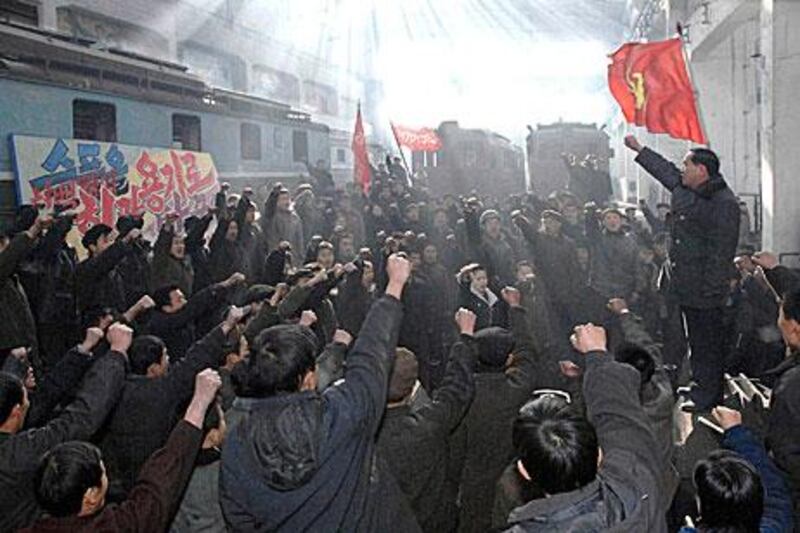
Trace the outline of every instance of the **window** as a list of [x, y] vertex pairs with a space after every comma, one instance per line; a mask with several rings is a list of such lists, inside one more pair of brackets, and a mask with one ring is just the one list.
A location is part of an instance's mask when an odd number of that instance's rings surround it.
[[27, 25], [30, 26], [38, 26], [38, 7], [18, 0], [5, 0], [0, 7], [0, 21]]
[[201, 151], [201, 122], [200, 117], [192, 115], [172, 114], [172, 133], [173, 143], [180, 144], [180, 148], [184, 150], [197, 151]]
[[337, 162], [341, 163], [345, 163], [346, 161], [346, 154], [344, 149], [340, 148], [338, 150], [337, 148], [336, 156]]
[[116, 110], [113, 104], [79, 99], [73, 101], [73, 138], [107, 142], [117, 142], [116, 121]]
[[303, 162], [308, 161], [308, 136], [306, 131], [294, 131], [292, 141], [293, 161], [298, 162]]
[[259, 124], [247, 123], [242, 123], [240, 128], [241, 138], [241, 158], [245, 160], [261, 160], [261, 130]]

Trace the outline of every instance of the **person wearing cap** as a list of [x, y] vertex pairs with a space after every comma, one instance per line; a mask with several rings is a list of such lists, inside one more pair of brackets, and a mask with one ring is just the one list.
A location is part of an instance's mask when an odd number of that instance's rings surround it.
[[624, 213], [617, 208], [611, 207], [602, 211], [600, 221], [590, 205], [587, 209], [586, 220], [586, 233], [591, 255], [590, 286], [600, 297], [600, 308], [608, 300], [615, 297], [624, 298], [632, 302], [637, 301], [636, 288], [637, 270], [639, 265], [638, 254], [638, 245], [634, 237], [624, 232], [623, 227]]
[[705, 148], [693, 148], [686, 154], [682, 170], [651, 149], [643, 146], [632, 135], [625, 138], [625, 145], [639, 155], [634, 160], [671, 192], [672, 222], [670, 229], [672, 239], [669, 253], [672, 275], [670, 289], [678, 302], [685, 320], [691, 353], [692, 380], [697, 384], [692, 390], [685, 409], [707, 411], [722, 401], [723, 395], [724, 340], [723, 307], [729, 292], [729, 281], [739, 238], [740, 211], [737, 199], [720, 173], [719, 159], [714, 152]]
[[512, 220], [520, 230], [528, 245], [530, 254], [535, 260], [538, 274], [541, 278], [542, 284], [547, 290], [556, 334], [567, 339], [579, 317], [584, 288], [579, 270], [574, 243], [562, 233], [563, 216], [557, 211], [548, 209], [542, 212], [538, 230], [528, 218], [520, 212], [512, 212]]
[[670, 230], [667, 226], [668, 222], [668, 216], [670, 212], [670, 206], [668, 203], [660, 202], [656, 204], [656, 212], [654, 213], [650, 208], [645, 199], [639, 199], [639, 206], [650, 228], [653, 235]]
[[495, 209], [487, 209], [480, 216], [480, 225], [482, 233], [481, 241], [481, 250], [493, 279], [499, 281], [500, 286], [514, 282], [514, 267], [516, 260], [515, 245], [503, 230], [500, 214]]
[[460, 491], [459, 532], [485, 532], [490, 528], [492, 510], [497, 482], [513, 456], [511, 424], [519, 408], [541, 384], [537, 370], [540, 350], [528, 327], [527, 310], [521, 306], [521, 293], [517, 290], [508, 286], [501, 293], [510, 308], [511, 331], [500, 328], [490, 328], [479, 331], [474, 335], [478, 350], [475, 380], [475, 397], [461, 424], [451, 438], [451, 459], [452, 485], [448, 486], [449, 498], [456, 498]]
[[445, 498], [448, 449], [448, 438], [461, 421], [472, 400], [474, 393], [474, 366], [478, 357], [474, 337], [475, 315], [466, 309], [460, 309], [455, 316], [461, 338], [451, 347], [448, 368], [441, 385], [432, 394], [429, 402], [414, 405], [414, 396], [419, 388], [419, 365], [414, 353], [404, 348], [397, 349], [394, 367], [390, 376], [387, 408], [377, 440], [378, 453], [388, 466], [408, 500], [423, 532], [451, 531], [455, 517], [455, 502]]

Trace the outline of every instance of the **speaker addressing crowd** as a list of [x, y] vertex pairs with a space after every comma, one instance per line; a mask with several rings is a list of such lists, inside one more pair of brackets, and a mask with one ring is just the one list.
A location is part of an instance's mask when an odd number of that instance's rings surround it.
[[670, 204], [621, 208], [610, 201], [608, 189], [584, 171], [574, 187], [543, 198], [527, 193], [499, 199], [476, 194], [432, 196], [423, 180], [412, 180], [396, 159], [373, 168], [370, 193], [335, 186], [323, 162], [309, 167], [310, 181], [292, 190], [277, 183], [265, 198], [224, 184], [206, 215], [184, 219], [167, 216], [154, 243], [141, 236], [142, 217], [122, 216], [113, 227], [98, 223], [82, 236], [88, 256], [81, 261], [66, 239], [74, 216], [40, 214], [34, 206], [20, 206], [15, 223], [0, 233], [0, 531], [525, 531], [792, 531], [800, 513], [800, 273], [779, 264], [773, 253], [750, 250], [740, 229], [741, 204], [722, 176], [719, 159], [710, 149], [693, 148], [678, 167], [629, 136], [638, 163], [670, 192]]

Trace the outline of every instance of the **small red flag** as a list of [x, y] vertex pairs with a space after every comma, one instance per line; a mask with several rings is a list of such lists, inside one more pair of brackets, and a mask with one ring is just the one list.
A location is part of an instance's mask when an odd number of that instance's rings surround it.
[[391, 123], [391, 126], [398, 144], [409, 148], [413, 151], [436, 152], [442, 148], [442, 141], [434, 130], [429, 128], [423, 128], [415, 129]]
[[354, 155], [354, 181], [356, 185], [360, 186], [364, 194], [368, 194], [370, 186], [370, 168], [360, 106], [359, 103], [357, 111], [357, 115], [351, 147]]
[[625, 43], [612, 56], [612, 63], [608, 68], [608, 80], [610, 91], [622, 109], [627, 122], [646, 127], [651, 133], [666, 133], [675, 138], [690, 140], [707, 145], [707, 139], [701, 126], [693, 89], [689, 76], [680, 38], [651, 43]]

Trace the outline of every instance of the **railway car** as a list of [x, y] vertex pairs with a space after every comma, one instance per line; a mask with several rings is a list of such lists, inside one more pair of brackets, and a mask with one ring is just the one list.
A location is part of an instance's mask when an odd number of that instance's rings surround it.
[[310, 114], [297, 111], [282, 103], [208, 86], [181, 65], [155, 60], [121, 50], [97, 49], [94, 42], [43, 30], [0, 23], [0, 194], [0, 214], [7, 218], [12, 215], [17, 203], [12, 170], [12, 155], [8, 139], [12, 135], [83, 139], [155, 148], [175, 148], [211, 153], [221, 181], [229, 181], [236, 186], [252, 186], [261, 193], [271, 181], [299, 181], [306, 173], [305, 161], [329, 160], [329, 127], [312, 121]]
[[525, 192], [524, 156], [522, 150], [508, 139], [496, 133], [481, 129], [465, 129], [460, 127], [457, 121], [442, 122], [436, 131], [442, 142], [442, 147], [439, 151], [428, 153], [415, 151], [412, 155], [412, 164], [414, 172], [425, 171], [431, 190], [436, 194], [467, 194], [474, 190], [478, 193], [497, 197]]
[[608, 135], [595, 124], [559, 122], [546, 125], [539, 124], [535, 129], [529, 126], [529, 134], [527, 138], [527, 156], [531, 190], [541, 196], [546, 196], [555, 191], [569, 189], [569, 172], [562, 156], [569, 155], [582, 162], [589, 155], [595, 163], [599, 176], [607, 176], [609, 172], [609, 159], [613, 156]]

